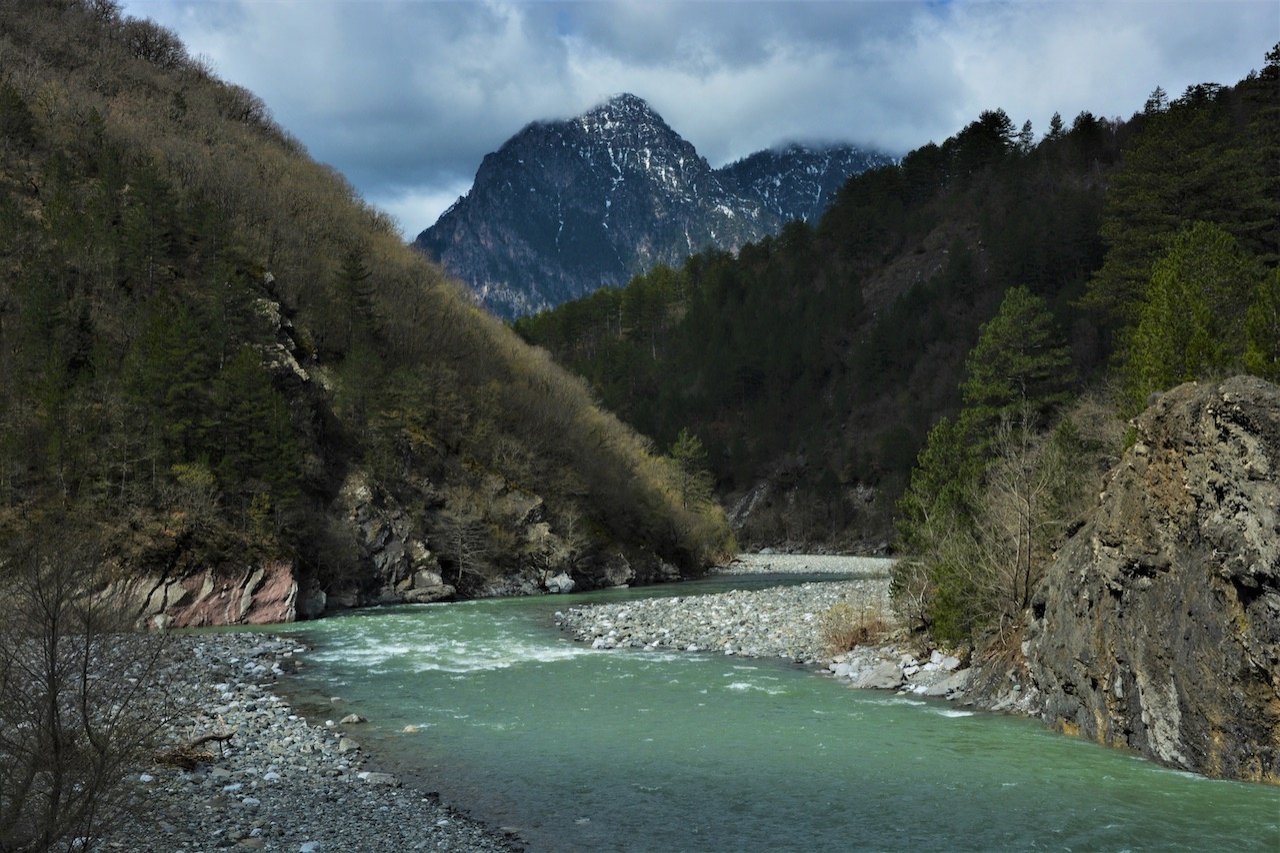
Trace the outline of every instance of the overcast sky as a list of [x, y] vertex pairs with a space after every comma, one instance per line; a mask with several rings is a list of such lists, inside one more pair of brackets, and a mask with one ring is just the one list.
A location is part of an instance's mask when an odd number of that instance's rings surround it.
[[193, 55], [204, 57], [221, 77], [262, 96], [276, 120], [306, 145], [312, 156], [342, 171], [369, 202], [393, 214], [410, 240], [469, 187], [481, 159], [531, 120], [570, 117], [621, 91], [641, 96], [716, 166], [786, 141], [848, 141], [897, 154], [953, 134], [985, 109], [1003, 107], [1019, 125], [1028, 118], [1040, 134], [1055, 110], [1069, 121], [1083, 109], [1106, 117], [1132, 115], [1157, 84], [1174, 95], [1197, 82], [1233, 83], [1264, 63], [1263, 56], [1280, 38], [1280, 4], [1275, 0], [1110, 0], [1106, 2], [916, 2], [486, 2], [417, 2], [401, 0], [124, 0], [127, 15], [148, 17], [177, 32]]

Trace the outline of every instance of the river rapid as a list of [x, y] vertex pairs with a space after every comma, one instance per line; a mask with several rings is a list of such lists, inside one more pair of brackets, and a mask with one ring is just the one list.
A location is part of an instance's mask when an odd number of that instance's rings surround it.
[[288, 687], [295, 705], [320, 721], [358, 712], [370, 721], [349, 732], [389, 768], [494, 826], [515, 830], [533, 851], [1039, 850], [1280, 850], [1280, 792], [1276, 788], [1206, 779], [1165, 769], [1130, 754], [1054, 734], [1035, 721], [974, 712], [942, 702], [853, 689], [789, 662], [705, 653], [593, 649], [558, 632], [553, 612], [576, 604], [812, 581], [813, 576], [717, 578], [674, 587], [377, 609], [293, 627], [313, 647], [308, 666]]

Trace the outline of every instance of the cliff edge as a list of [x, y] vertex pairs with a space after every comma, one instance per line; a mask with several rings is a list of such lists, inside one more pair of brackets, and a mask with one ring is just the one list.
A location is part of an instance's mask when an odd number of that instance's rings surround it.
[[1237, 377], [1215, 384], [1185, 384], [1165, 393], [1136, 420], [1136, 439], [1106, 479], [1096, 507], [1056, 556], [1039, 591], [1023, 645], [1028, 675], [1043, 719], [1060, 730], [1110, 745], [1131, 747], [1167, 765], [1209, 775], [1280, 784], [1280, 388], [1257, 378]]

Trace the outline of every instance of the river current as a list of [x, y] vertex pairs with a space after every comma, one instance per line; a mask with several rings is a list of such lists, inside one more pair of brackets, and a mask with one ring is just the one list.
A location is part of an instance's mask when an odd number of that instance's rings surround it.
[[787, 663], [721, 655], [590, 649], [557, 632], [553, 611], [578, 603], [812, 580], [796, 577], [720, 579], [671, 588], [376, 609], [293, 627], [314, 648], [309, 665], [290, 688], [298, 706], [321, 719], [358, 712], [371, 722], [347, 731], [378, 754], [378, 761], [492, 825], [515, 830], [533, 851], [1164, 850], [1280, 850], [1280, 789], [1172, 772], [1130, 754], [1052, 733], [1035, 721], [970, 711], [951, 704], [854, 689]]

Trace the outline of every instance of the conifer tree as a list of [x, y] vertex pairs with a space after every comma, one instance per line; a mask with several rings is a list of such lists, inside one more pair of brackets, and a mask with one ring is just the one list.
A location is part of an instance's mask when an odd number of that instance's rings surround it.
[[[1136, 327], [1129, 341], [1123, 374], [1129, 408], [1137, 412], [1149, 394], [1210, 373], [1227, 370], [1241, 361], [1243, 343], [1239, 334], [1250, 297], [1254, 295], [1257, 278], [1253, 261], [1242, 252], [1236, 240], [1219, 226], [1199, 221], [1177, 235], [1164, 256], [1154, 265]], [[1261, 306], [1265, 292], [1258, 298]]]
[[1074, 377], [1069, 350], [1045, 302], [1023, 286], [1008, 289], [995, 317], [983, 326], [979, 339], [966, 361], [966, 378], [961, 388], [965, 409], [963, 421], [966, 429], [978, 444], [985, 445], [1001, 420], [1014, 421], [1029, 411], [1035, 425], [1042, 426], [1052, 411], [1068, 399]]
[[671, 448], [670, 459], [676, 475], [675, 482], [681, 506], [686, 509], [694, 508], [711, 502], [713, 484], [711, 475], [707, 469], [707, 460], [705, 450], [699, 438], [685, 429], [681, 429]]
[[1247, 313], [1245, 326], [1246, 334], [1245, 367], [1249, 372], [1273, 382], [1280, 382], [1280, 268], [1276, 268], [1260, 280]]

